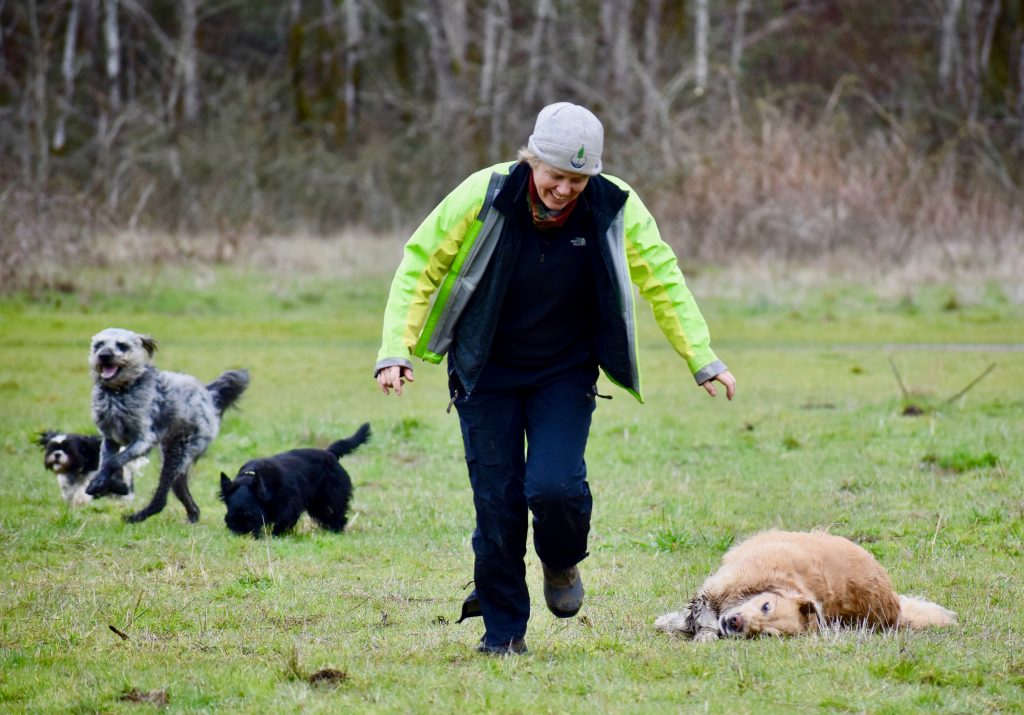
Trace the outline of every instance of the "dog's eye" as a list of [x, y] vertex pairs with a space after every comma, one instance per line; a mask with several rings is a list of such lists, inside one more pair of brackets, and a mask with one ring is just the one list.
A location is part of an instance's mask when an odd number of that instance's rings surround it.
[[770, 602], [765, 602], [761, 607], [761, 612], [766, 614], [770, 612], [771, 608]]
[[130, 346], [126, 343], [122, 342], [117, 342], [116, 347], [119, 351], [124, 352], [128, 351]]
[[92, 351], [95, 352], [99, 351], [101, 347], [101, 343], [97, 342], [92, 345]]

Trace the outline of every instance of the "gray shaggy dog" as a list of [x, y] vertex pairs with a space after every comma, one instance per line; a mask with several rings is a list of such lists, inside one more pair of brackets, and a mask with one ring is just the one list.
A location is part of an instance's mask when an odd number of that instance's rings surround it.
[[124, 329], [108, 328], [93, 336], [89, 361], [94, 384], [92, 395], [93, 419], [103, 438], [99, 469], [85, 491], [94, 497], [107, 493], [113, 485], [117, 473], [129, 462], [145, 455], [159, 443], [162, 455], [162, 467], [157, 488], [147, 507], [126, 517], [129, 522], [142, 521], [163, 510], [170, 490], [183, 504], [190, 522], [197, 522], [200, 512], [188, 488], [189, 470], [218, 434], [222, 413], [236, 402], [250, 382], [247, 370], [226, 371], [207, 386], [191, 375], [159, 370], [150, 362], [158, 344], [153, 338]]

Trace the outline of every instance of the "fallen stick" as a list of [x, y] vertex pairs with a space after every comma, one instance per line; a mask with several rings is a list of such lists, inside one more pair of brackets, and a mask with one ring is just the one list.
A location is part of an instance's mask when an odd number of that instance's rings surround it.
[[890, 357], [889, 360], [891, 367], [903, 396], [904, 400], [909, 400], [910, 397], [907, 389], [892, 357]]
[[958, 393], [946, 400], [944, 404], [951, 404], [964, 395], [985, 377], [995, 369], [997, 363], [992, 363], [985, 370]]

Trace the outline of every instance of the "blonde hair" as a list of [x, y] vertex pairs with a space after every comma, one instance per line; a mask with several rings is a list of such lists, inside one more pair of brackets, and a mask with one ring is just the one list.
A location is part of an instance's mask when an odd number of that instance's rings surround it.
[[543, 163], [537, 155], [528, 148], [524, 146], [519, 149], [517, 156], [517, 158], [520, 163], [528, 163], [535, 170], [539, 165]]

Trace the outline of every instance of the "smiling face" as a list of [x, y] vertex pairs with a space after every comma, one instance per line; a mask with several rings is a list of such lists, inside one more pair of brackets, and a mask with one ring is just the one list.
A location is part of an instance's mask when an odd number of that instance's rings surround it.
[[89, 361], [93, 377], [97, 384], [111, 389], [115, 389], [132, 383], [144, 372], [156, 347], [155, 341], [148, 336], [117, 328], [108, 328], [95, 335], [92, 340]]
[[784, 636], [797, 634], [818, 629], [818, 606], [812, 601], [794, 594], [784, 595], [772, 592], [762, 592], [723, 612], [719, 621], [720, 630], [725, 636], [746, 637], [754, 637], [762, 635]]
[[584, 190], [589, 180], [589, 176], [564, 171], [539, 161], [533, 169], [533, 179], [540, 199], [548, 209], [556, 211], [563, 209]]

